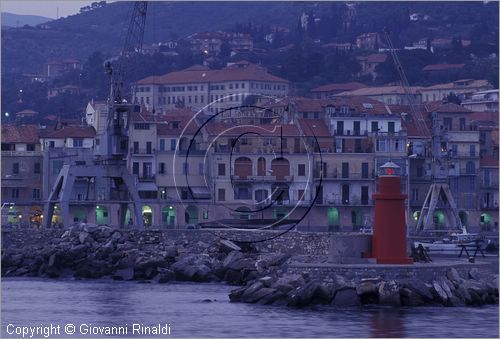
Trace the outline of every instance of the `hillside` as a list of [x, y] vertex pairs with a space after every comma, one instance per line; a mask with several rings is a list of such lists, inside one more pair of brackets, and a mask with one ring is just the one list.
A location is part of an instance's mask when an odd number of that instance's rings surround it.
[[17, 27], [21, 27], [25, 25], [29, 25], [33, 26], [48, 22], [54, 20], [51, 18], [41, 16], [31, 15], [22, 15], [6, 12], [1, 12], [1, 26]]
[[[269, 28], [274, 25], [280, 25], [293, 29], [297, 27], [301, 13], [312, 13], [331, 25], [331, 34], [322, 36], [325, 42], [336, 40], [354, 41], [356, 35], [366, 32], [381, 32], [386, 26], [396, 32], [395, 45], [429, 36], [440, 37], [459, 35], [463, 38], [473, 38], [480, 34], [498, 31], [498, 2], [464, 2], [364, 2], [356, 3], [357, 13], [349, 30], [344, 36], [339, 36], [335, 27], [342, 18], [342, 7], [345, 3], [337, 2], [223, 2], [154, 2], [149, 3], [144, 42], [148, 43], [166, 41], [172, 38], [180, 38], [195, 32], [234, 28], [237, 23]], [[2, 29], [2, 71], [38, 72], [43, 63], [50, 59], [66, 57], [84, 59], [97, 50], [106, 55], [114, 54], [120, 49], [129, 19], [131, 8], [131, 2], [114, 2], [92, 10], [50, 22], [42, 27], [30, 27]], [[430, 15], [428, 21], [408, 24], [408, 15], [413, 12]]]

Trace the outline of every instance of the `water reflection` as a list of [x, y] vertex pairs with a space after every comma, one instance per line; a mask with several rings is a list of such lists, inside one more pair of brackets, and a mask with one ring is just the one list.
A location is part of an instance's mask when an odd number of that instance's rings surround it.
[[406, 331], [404, 323], [404, 311], [400, 309], [392, 308], [380, 308], [373, 311], [370, 321], [370, 331], [371, 337], [397, 337], [401, 338], [406, 337]]

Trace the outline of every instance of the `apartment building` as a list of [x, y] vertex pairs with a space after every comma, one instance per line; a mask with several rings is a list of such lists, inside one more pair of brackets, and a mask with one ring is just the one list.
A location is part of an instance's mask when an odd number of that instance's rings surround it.
[[494, 112], [499, 113], [499, 98], [498, 100], [499, 90], [497, 89], [493, 89], [491, 90], [481, 91], [473, 93], [470, 99], [465, 100], [460, 104], [465, 108], [471, 110], [475, 112]]
[[[381, 102], [390, 105], [406, 105], [410, 104], [407, 94], [402, 86], [381, 86], [377, 87], [368, 87], [362, 88], [355, 90], [343, 92], [334, 95], [343, 97], [348, 96], [358, 96], [367, 97]], [[415, 103], [420, 103], [422, 99], [420, 92], [420, 87], [410, 87], [410, 90], [414, 97]]]
[[38, 133], [38, 129], [36, 125], [13, 125], [3, 124], [1, 131], [1, 155], [2, 159], [1, 163], [2, 175], [1, 184], [2, 206], [1, 210], [2, 216], [2, 224], [7, 225], [13, 225], [25, 227], [30, 225], [35, 226], [40, 226], [42, 222], [42, 213], [43, 209], [42, 198], [42, 170], [43, 156], [41, 150]]
[[498, 232], [498, 206], [499, 177], [499, 164], [498, 159], [490, 156], [485, 156], [480, 161], [480, 192], [481, 196], [480, 205], [480, 211], [481, 213], [479, 221], [479, 226], [482, 231], [491, 231]]
[[453, 94], [457, 95], [461, 100], [466, 100], [472, 98], [473, 94], [479, 91], [483, 91], [492, 89], [492, 85], [486, 80], [462, 79], [452, 82], [443, 84], [439, 84], [427, 87], [423, 87], [419, 89], [421, 96], [422, 102], [428, 102], [437, 101], [445, 99], [448, 95]]
[[141, 105], [145, 106], [148, 111], [155, 111], [161, 113], [167, 110], [182, 107], [197, 111], [202, 110], [210, 114], [220, 114], [221, 118], [231, 116], [229, 110], [255, 101], [255, 96], [285, 97], [289, 90], [289, 82], [281, 78], [271, 75], [262, 67], [242, 60], [219, 70], [214, 70], [198, 65], [193, 66], [181, 71], [173, 72], [160, 76], [151, 76], [141, 80], [133, 85], [134, 102]]

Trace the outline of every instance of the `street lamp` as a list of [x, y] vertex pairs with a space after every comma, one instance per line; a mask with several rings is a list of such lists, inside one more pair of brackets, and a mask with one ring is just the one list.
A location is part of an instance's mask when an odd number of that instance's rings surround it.
[[410, 201], [411, 197], [410, 184], [410, 159], [413, 159], [417, 157], [417, 154], [412, 154], [407, 156], [406, 162], [407, 180], [407, 195], [408, 193], [407, 200], [407, 219], [406, 217], [407, 223], [407, 236], [409, 235], [411, 218]]

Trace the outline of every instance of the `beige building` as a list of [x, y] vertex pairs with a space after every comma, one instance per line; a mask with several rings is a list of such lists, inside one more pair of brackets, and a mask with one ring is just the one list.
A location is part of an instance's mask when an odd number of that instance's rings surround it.
[[29, 226], [40, 226], [42, 222], [42, 213], [43, 209], [42, 198], [42, 173], [43, 156], [41, 150], [38, 133], [38, 127], [35, 125], [10, 125], [2, 124], [1, 143], [1, 167], [2, 178], [1, 182], [2, 202], [2, 225]]
[[470, 99], [475, 92], [488, 90], [493, 88], [492, 87], [487, 80], [462, 79], [464, 80], [458, 80], [450, 83], [433, 85], [434, 86], [424, 87], [420, 88], [419, 91], [421, 95], [422, 102], [429, 102], [442, 100], [452, 93], [458, 96], [462, 100]]
[[220, 117], [229, 116], [229, 109], [254, 102], [253, 96], [260, 96], [283, 97], [287, 95], [289, 90], [289, 85], [288, 81], [270, 74], [262, 67], [242, 60], [219, 70], [213, 70], [203, 66], [196, 65], [181, 71], [173, 72], [160, 76], [151, 76], [141, 80], [133, 85], [134, 102], [144, 106], [150, 111], [163, 112], [170, 109], [182, 107], [189, 108], [195, 111], [203, 110], [210, 114], [222, 113]]
[[[381, 102], [390, 105], [408, 105], [409, 103], [408, 97], [404, 90], [403, 86], [381, 86], [379, 87], [368, 87], [346, 92], [342, 92], [335, 95], [336, 96], [356, 96], [367, 97]], [[422, 99], [421, 95], [419, 91], [421, 87], [410, 87], [410, 91], [414, 94], [414, 98], [416, 103], [420, 103]]]

